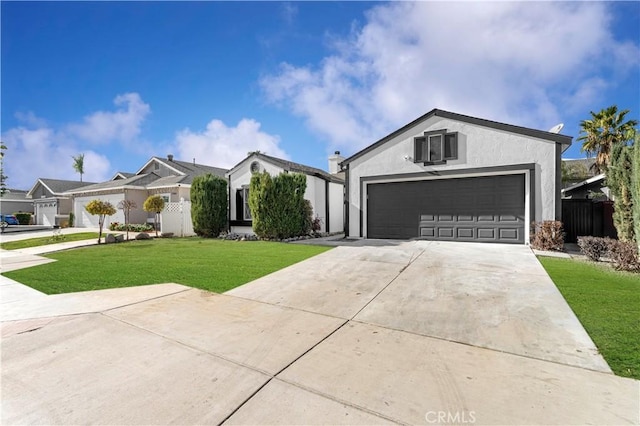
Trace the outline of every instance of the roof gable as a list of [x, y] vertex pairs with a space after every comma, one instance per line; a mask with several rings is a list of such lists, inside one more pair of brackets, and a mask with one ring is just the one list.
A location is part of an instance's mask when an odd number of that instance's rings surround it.
[[[174, 175], [185, 176], [190, 176], [192, 178], [199, 175], [210, 173], [217, 176], [224, 177], [227, 171], [226, 169], [200, 164], [171, 159], [171, 160], [158, 157], [153, 157], [145, 163], [135, 174], [139, 174], [145, 171], [151, 164], [156, 163], [174, 172]], [[148, 172], [153, 172], [153, 170], [149, 170]]]
[[112, 180], [70, 190], [66, 193], [73, 194], [111, 190], [129, 188], [145, 188], [146, 185], [159, 179], [158, 175], [151, 173], [141, 174], [133, 176], [129, 178], [123, 179]]
[[65, 180], [44, 178], [39, 178], [32, 187], [27, 194], [27, 197], [32, 197], [38, 187], [41, 186], [52, 196], [60, 195], [71, 190], [85, 186], [94, 185], [96, 182], [85, 182]]
[[346, 165], [367, 153], [372, 151], [401, 134], [434, 116], [490, 128], [551, 141], [555, 142], [567, 147], [571, 144], [572, 137], [555, 133], [492, 121], [480, 118], [468, 116], [438, 109], [434, 109], [429, 112], [386, 136], [346, 159], [341, 163]]
[[312, 176], [318, 177], [324, 180], [334, 182], [343, 183], [345, 180], [338, 176], [332, 175], [323, 170], [287, 160], [285, 160], [258, 152], [252, 153], [231, 169], [227, 173], [228, 176], [248, 161], [252, 159], [258, 158], [279, 167], [288, 172], [301, 173]]

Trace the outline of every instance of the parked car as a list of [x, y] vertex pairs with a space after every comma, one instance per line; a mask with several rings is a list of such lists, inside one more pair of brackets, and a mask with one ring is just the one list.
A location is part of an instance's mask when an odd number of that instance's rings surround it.
[[14, 215], [0, 215], [0, 221], [9, 225], [19, 225], [19, 221], [17, 219]]

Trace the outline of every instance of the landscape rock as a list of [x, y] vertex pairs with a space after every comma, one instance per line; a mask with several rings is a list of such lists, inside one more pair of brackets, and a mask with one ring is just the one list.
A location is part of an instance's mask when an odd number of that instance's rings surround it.
[[115, 243], [116, 241], [116, 237], [112, 234], [108, 234], [105, 239], [105, 243], [109, 244], [111, 243]]
[[137, 240], [146, 240], [150, 239], [150, 236], [146, 233], [140, 233], [135, 236], [136, 241]]

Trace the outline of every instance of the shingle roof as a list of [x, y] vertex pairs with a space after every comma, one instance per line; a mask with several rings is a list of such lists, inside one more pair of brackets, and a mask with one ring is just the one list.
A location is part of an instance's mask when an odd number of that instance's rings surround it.
[[69, 193], [80, 193], [116, 189], [125, 187], [144, 187], [150, 183], [159, 179], [160, 177], [152, 172], [147, 174], [143, 174], [124, 179], [112, 180], [78, 188], [66, 192]]
[[95, 184], [95, 182], [85, 182], [65, 180], [44, 178], [39, 178], [37, 181], [28, 193], [27, 196], [30, 196], [32, 192], [38, 184], [42, 184], [47, 188], [54, 194], [61, 194], [72, 190], [78, 188]]
[[147, 185], [149, 189], [153, 188], [170, 187], [177, 186], [178, 184], [182, 184], [186, 185], [191, 184], [195, 176], [191, 175], [186, 175], [182, 176], [169, 176], [160, 178]]
[[[6, 191], [2, 196], [2, 200], [25, 200], [27, 195], [27, 191], [25, 190], [10, 189], [6, 189]], [[32, 200], [27, 200], [30, 201]]]
[[117, 178], [115, 177], [121, 176], [120, 179], [127, 178], [129, 178], [135, 176], [135, 173], [127, 172], [116, 172], [113, 177], [112, 180], [114, 180]]
[[217, 176], [223, 177], [228, 170], [216, 167], [177, 160], [169, 160], [165, 158], [157, 157], [153, 157], [153, 158], [173, 167], [186, 175], [191, 175], [192, 177], [205, 174], [210, 173]]

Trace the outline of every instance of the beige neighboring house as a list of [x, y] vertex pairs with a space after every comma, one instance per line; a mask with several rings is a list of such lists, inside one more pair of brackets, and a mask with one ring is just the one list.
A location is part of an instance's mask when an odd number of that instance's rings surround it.
[[[118, 204], [123, 200], [132, 200], [138, 207], [130, 212], [130, 223], [152, 223], [154, 215], [143, 210], [144, 201], [151, 195], [161, 195], [167, 203], [189, 202], [191, 184], [194, 177], [210, 173], [217, 176], [224, 177], [227, 170], [220, 168], [189, 162], [175, 160], [171, 154], [166, 158], [152, 157], [135, 173], [117, 172], [111, 180], [68, 191], [66, 195], [73, 199], [73, 210], [76, 217], [75, 227], [98, 227], [98, 217], [88, 214], [84, 208], [91, 200], [98, 199], [109, 202], [117, 208]], [[108, 217], [105, 227], [114, 222], [124, 223], [124, 212], [120, 209], [113, 215]], [[185, 218], [190, 222], [190, 214], [184, 214]]]
[[53, 226], [59, 226], [64, 222], [69, 220], [69, 214], [72, 210], [73, 204], [71, 197], [66, 192], [86, 186], [94, 185], [94, 182], [85, 182], [44, 178], [39, 178], [25, 196], [33, 203], [34, 220], [36, 225]]
[[329, 158], [329, 172], [316, 168], [256, 152], [251, 154], [231, 169], [226, 175], [229, 180], [229, 223], [231, 232], [243, 234], [253, 234], [251, 213], [249, 207], [248, 201], [251, 176], [255, 173], [266, 171], [273, 176], [283, 173], [301, 173], [306, 175], [307, 185], [304, 198], [311, 202], [314, 216], [319, 218], [321, 222], [321, 232], [342, 232], [344, 228], [344, 174], [340, 171], [339, 163], [345, 159], [337, 152]]
[[2, 196], [0, 200], [0, 214], [13, 214], [17, 212], [32, 213], [34, 212], [33, 200], [27, 198], [27, 190], [11, 189], [6, 189], [6, 192]]

